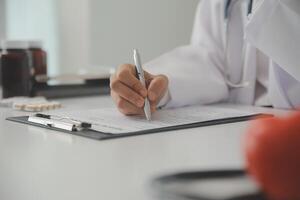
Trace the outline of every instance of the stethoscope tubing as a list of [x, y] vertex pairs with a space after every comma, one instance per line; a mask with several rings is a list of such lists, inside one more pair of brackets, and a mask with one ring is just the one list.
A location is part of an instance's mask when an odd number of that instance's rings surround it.
[[[244, 73], [244, 68], [242, 71], [242, 76], [241, 80], [237, 83], [233, 83], [230, 79], [230, 75], [228, 65], [228, 60], [227, 56], [228, 50], [228, 45], [229, 25], [231, 8], [232, 8], [234, 4], [238, 2], [240, 0], [235, 0], [235, 2], [234, 2], [231, 0], [226, 0], [225, 5], [224, 15], [225, 27], [225, 32], [226, 36], [225, 37], [227, 38], [225, 42], [225, 64], [224, 69], [225, 67], [224, 78], [226, 83], [229, 88], [243, 88], [248, 86], [249, 84], [249, 82], [245, 81], [244, 78], [245, 74]], [[253, 4], [253, 0], [249, 0], [247, 12], [247, 16], [249, 16], [252, 12]], [[243, 56], [245, 52], [245, 45], [243, 48]]]
[[[202, 196], [184, 192], [171, 189], [168, 186], [175, 183], [180, 184], [185, 184], [195, 182], [220, 179], [229, 179], [236, 178], [247, 177], [247, 173], [245, 171], [236, 169], [231, 169], [233, 170], [203, 171], [186, 172], [173, 174], [158, 177], [152, 180], [151, 185], [152, 190], [153, 188], [154, 195], [164, 200], [166, 199], [179, 200], [217, 200], [214, 198], [210, 198], [204, 195]], [[251, 200], [254, 199], [265, 200], [264, 195], [259, 191], [255, 194], [246, 194], [232, 198], [226, 199], [227, 200], [236, 200], [247, 199]]]
[[[225, 4], [224, 19], [228, 19], [230, 11], [230, 7], [232, 3], [232, 0], [226, 0]], [[252, 13], [253, 5], [253, 0], [249, 0], [248, 6], [247, 15], [250, 15]]]

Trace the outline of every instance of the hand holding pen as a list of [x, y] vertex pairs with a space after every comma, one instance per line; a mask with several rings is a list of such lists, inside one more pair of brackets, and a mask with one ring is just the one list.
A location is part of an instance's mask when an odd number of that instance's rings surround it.
[[151, 113], [155, 112], [157, 106], [161, 99], [165, 94], [167, 90], [168, 86], [168, 78], [163, 75], [153, 75], [145, 71], [144, 70], [145, 87], [141, 82], [137, 76], [137, 71], [135, 65], [127, 64], [122, 64], [118, 69], [115, 74], [111, 76], [111, 81], [110, 85], [111, 89], [111, 95], [120, 112], [126, 115], [144, 115], [145, 113], [144, 109], [145, 107], [146, 98], [148, 98], [150, 105]]

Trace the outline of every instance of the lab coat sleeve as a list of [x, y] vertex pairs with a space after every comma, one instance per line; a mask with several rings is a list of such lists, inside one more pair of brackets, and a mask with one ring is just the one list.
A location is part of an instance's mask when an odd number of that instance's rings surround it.
[[169, 79], [169, 92], [168, 90], [169, 101], [166, 107], [176, 107], [197, 104], [206, 104], [215, 103], [227, 99], [229, 94], [227, 86], [224, 80], [223, 73], [224, 55], [222, 22], [223, 18], [222, 12], [223, 6], [221, 0], [202, 0], [198, 7], [191, 41], [190, 45], [179, 47], [145, 64], [145, 69], [151, 73], [156, 74], [165, 74]]

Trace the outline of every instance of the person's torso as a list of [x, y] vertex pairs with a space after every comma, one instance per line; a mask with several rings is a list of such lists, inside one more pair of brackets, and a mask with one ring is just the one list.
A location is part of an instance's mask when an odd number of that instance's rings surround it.
[[[230, 88], [230, 92], [229, 103], [253, 104], [263, 106], [267, 106], [271, 104], [268, 98], [268, 86], [270, 59], [261, 52], [247, 43], [245, 40], [245, 27], [249, 20], [248, 16], [249, 0], [240, 1], [242, 0], [234, 0], [228, 10], [229, 14], [227, 28], [227, 32], [225, 36], [225, 45], [227, 45], [225, 54], [226, 58], [226, 64], [230, 73], [230, 81], [236, 84], [241, 83], [247, 83], [245, 87]], [[253, 1], [253, 8], [257, 2], [257, 1]]]
[[[230, 15], [227, 33], [224, 38], [226, 38], [228, 47], [226, 52], [228, 69], [230, 73], [231, 82], [246, 83], [247, 87], [230, 88], [230, 94], [229, 101], [233, 103], [252, 104], [262, 106], [273, 106], [279, 108], [295, 108], [300, 106], [300, 87], [299, 74], [294, 66], [296, 61], [299, 57], [295, 56], [295, 50], [289, 50], [289, 48], [282, 44], [282, 40], [291, 41], [285, 38], [290, 36], [287, 32], [281, 34], [277, 41], [271, 34], [277, 34], [278, 29], [274, 28], [274, 24], [278, 24], [274, 19], [274, 14], [269, 19], [267, 13], [270, 8], [279, 10], [276, 14], [280, 14], [280, 8], [285, 7], [278, 2], [280, 1], [260, 0], [254, 0], [252, 7], [254, 10], [252, 15], [248, 16], [249, 6], [250, 0], [232, 0], [232, 6], [230, 9]], [[268, 35], [257, 35], [263, 30], [267, 23], [272, 23], [272, 31], [268, 30]], [[273, 58], [268, 57], [271, 47], [275, 48], [282, 46], [287, 50], [273, 52]], [[292, 11], [286, 9], [284, 13], [291, 20], [298, 20], [300, 17], [292, 17]], [[290, 30], [294, 36], [299, 30], [286, 25], [286, 28]], [[248, 38], [249, 34], [257, 40], [251, 45]], [[286, 61], [288, 57], [293, 61], [293, 65]], [[273, 60], [282, 61], [283, 65], [281, 66]], [[256, 47], [258, 41], [258, 48], [263, 49], [260, 52]], [[219, 2], [225, 4], [223, 0]], [[267, 52], [263, 53], [264, 49]], [[289, 56], [290, 53], [294, 56]]]

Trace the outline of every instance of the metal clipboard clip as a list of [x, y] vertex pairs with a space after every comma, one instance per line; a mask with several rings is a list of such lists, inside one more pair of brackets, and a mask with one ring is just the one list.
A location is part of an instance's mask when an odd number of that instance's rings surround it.
[[33, 116], [29, 116], [28, 121], [34, 123], [46, 126], [50, 128], [55, 128], [70, 131], [74, 132], [76, 131], [80, 131], [84, 129], [89, 129], [93, 126], [92, 125], [91, 123], [83, 122], [66, 117], [62, 117], [51, 115], [42, 114], [38, 113]]

